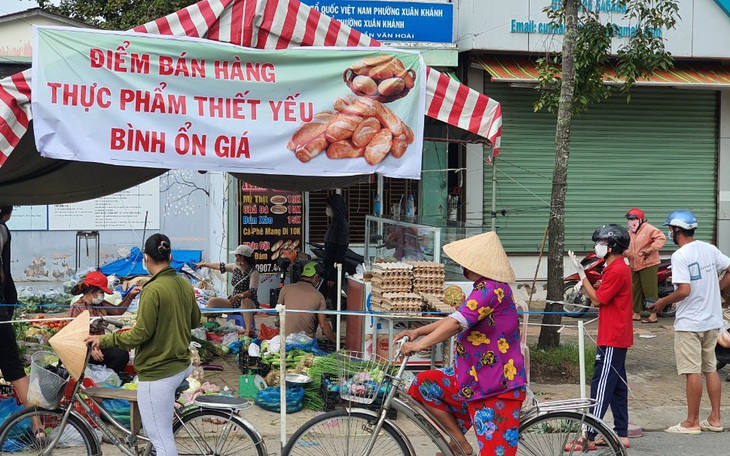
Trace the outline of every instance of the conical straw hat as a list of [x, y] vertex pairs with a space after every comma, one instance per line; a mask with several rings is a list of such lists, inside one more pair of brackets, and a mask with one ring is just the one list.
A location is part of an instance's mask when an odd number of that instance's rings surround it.
[[88, 311], [84, 311], [57, 333], [48, 340], [50, 344], [57, 354], [69, 373], [75, 380], [79, 379], [83, 372], [86, 361], [87, 351], [87, 346], [84, 341], [89, 336], [90, 320], [90, 316]]
[[515, 282], [515, 275], [499, 238], [496, 232], [487, 232], [474, 236], [449, 243], [443, 247], [443, 251], [453, 260], [465, 268], [489, 279], [505, 283]]

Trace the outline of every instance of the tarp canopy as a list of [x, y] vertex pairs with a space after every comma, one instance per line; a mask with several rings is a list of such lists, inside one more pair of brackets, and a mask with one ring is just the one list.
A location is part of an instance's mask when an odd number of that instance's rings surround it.
[[[129, 255], [124, 258], [119, 259], [100, 267], [99, 270], [106, 275], [115, 275], [119, 277], [129, 277], [149, 274], [143, 267], [143, 252], [137, 247], [133, 247]], [[202, 251], [198, 250], [172, 250], [172, 254], [173, 260], [171, 265], [177, 272], [181, 272], [183, 266], [187, 265], [194, 269], [194, 263], [200, 262], [202, 257]]]
[[[31, 92], [30, 88], [31, 70], [0, 80], [0, 204], [46, 204], [81, 201], [104, 195], [139, 184], [167, 170], [121, 167], [101, 164], [42, 159], [37, 152], [32, 134]], [[279, 49], [304, 46], [380, 46], [379, 42], [295, 0], [203, 0], [182, 10], [135, 28], [134, 32], [197, 37], [259, 49]], [[426, 115], [489, 141], [495, 155], [499, 151], [501, 132], [501, 108], [499, 103], [432, 68], [427, 68]], [[244, 174], [234, 176], [264, 187], [298, 190], [309, 190], [348, 185], [368, 178], [364, 176], [341, 178], [255, 176]]]

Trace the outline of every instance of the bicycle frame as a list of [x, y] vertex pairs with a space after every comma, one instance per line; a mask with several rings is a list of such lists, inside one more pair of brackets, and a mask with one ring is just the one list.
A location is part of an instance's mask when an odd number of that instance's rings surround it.
[[[402, 386], [402, 376], [405, 370], [409, 357], [404, 356], [397, 374], [391, 377], [392, 384], [386, 395], [380, 408], [377, 412], [362, 408], [357, 408], [358, 412], [370, 415], [377, 420], [374, 425], [371, 436], [363, 454], [368, 456], [371, 452], [383, 423], [388, 422], [400, 435], [407, 444], [411, 454], [416, 454], [409, 439], [396, 424], [386, 418], [388, 410], [392, 408], [417, 425], [431, 440], [444, 456], [466, 456], [466, 452], [462, 449], [453, 435], [425, 406], [406, 395], [396, 395]], [[569, 399], [540, 403], [536, 402], [522, 414], [520, 422], [524, 422], [537, 416], [562, 411], [578, 411], [583, 410], [584, 415], [590, 415], [589, 410], [595, 406], [595, 401], [591, 399]], [[396, 352], [395, 360], [400, 356], [400, 346]], [[456, 446], [456, 450], [451, 447], [450, 443]]]
[[[371, 411], [363, 408], [358, 408], [358, 412], [369, 414], [377, 419], [371, 436], [366, 446], [364, 454], [369, 456], [384, 422], [388, 421], [408, 445], [410, 454], [415, 454], [415, 450], [407, 436], [403, 433], [399, 427], [386, 418], [388, 410], [392, 408], [399, 412], [415, 424], [429, 436], [434, 443], [445, 456], [461, 456], [466, 454], [459, 445], [460, 452], [454, 452], [448, 442], [454, 442], [458, 447], [458, 443], [447, 429], [422, 405], [408, 396], [395, 397], [402, 385], [402, 376], [406, 368], [409, 357], [404, 355], [397, 374], [391, 377], [392, 383], [378, 412]], [[400, 345], [393, 359], [397, 359], [401, 354]], [[401, 345], [409, 340], [405, 338], [399, 341]]]

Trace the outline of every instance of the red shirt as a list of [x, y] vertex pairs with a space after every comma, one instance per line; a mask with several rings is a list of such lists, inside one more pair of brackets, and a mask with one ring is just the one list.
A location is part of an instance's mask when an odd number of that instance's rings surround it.
[[633, 323], [632, 314], [633, 310], [632, 291], [632, 278], [630, 269], [621, 256], [605, 268], [602, 274], [602, 282], [596, 293], [599, 303], [599, 318], [597, 342], [599, 346], [606, 346], [618, 348], [630, 348], [633, 344]]

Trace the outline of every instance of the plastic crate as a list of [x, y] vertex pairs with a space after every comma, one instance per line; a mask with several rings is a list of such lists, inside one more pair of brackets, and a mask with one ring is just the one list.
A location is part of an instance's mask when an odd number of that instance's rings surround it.
[[[336, 374], [323, 373], [320, 389], [320, 394], [324, 403], [324, 410], [325, 412], [333, 410], [346, 408], [350, 403], [341, 399], [339, 391], [329, 391], [326, 379], [331, 383], [338, 384], [338, 378]], [[379, 396], [373, 403], [369, 404], [354, 403], [355, 407], [363, 408], [377, 412], [381, 406], [383, 398]], [[397, 411], [392, 408], [387, 411], [387, 419], [393, 420], [397, 419]]]
[[266, 377], [271, 370], [271, 367], [261, 362], [261, 357], [250, 357], [247, 353], [242, 351], [238, 355], [238, 362], [240, 370], [243, 375], [252, 374], [257, 374]]
[[14, 388], [12, 384], [0, 384], [0, 396], [7, 397], [13, 397], [14, 395]]

